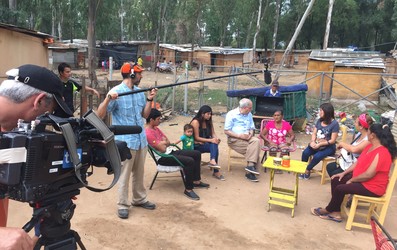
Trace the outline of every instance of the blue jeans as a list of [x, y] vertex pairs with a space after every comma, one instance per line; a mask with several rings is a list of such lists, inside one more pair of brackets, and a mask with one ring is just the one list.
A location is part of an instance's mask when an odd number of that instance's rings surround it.
[[[194, 149], [199, 151], [202, 153], [210, 153], [210, 157], [211, 161], [213, 158], [218, 164], [218, 159], [219, 153], [218, 144], [205, 142], [207, 143], [201, 144], [196, 144], [194, 145]], [[213, 170], [214, 173], [219, 172], [218, 168]]]
[[335, 144], [328, 146], [325, 149], [321, 150], [315, 150], [309, 146], [305, 149], [302, 153], [301, 161], [306, 162], [308, 161], [309, 157], [313, 155], [313, 157], [311, 161], [308, 165], [306, 169], [306, 170], [310, 171], [311, 170], [322, 160], [326, 157], [331, 155], [335, 154], [336, 148]]

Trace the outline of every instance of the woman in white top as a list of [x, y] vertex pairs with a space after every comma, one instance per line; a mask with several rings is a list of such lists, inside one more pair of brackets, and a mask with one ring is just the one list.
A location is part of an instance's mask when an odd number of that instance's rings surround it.
[[373, 123], [372, 117], [370, 115], [363, 113], [355, 120], [355, 127], [358, 132], [355, 137], [351, 144], [343, 142], [338, 143], [337, 149], [340, 149], [341, 157], [338, 158], [339, 162], [332, 162], [327, 165], [327, 172], [330, 177], [334, 175], [342, 172], [351, 166], [356, 160], [359, 156], [362, 151], [369, 143], [367, 135], [368, 129]]

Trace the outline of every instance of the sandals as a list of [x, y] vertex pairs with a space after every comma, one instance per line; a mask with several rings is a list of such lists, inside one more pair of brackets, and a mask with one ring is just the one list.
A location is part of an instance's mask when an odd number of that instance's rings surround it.
[[318, 208], [313, 207], [312, 209], [311, 207], [311, 213], [316, 216], [325, 216], [329, 214], [327, 213], [322, 213], [319, 211], [323, 208], [319, 207], [316, 207]]
[[342, 218], [335, 217], [329, 214], [325, 215], [320, 215], [319, 217], [322, 219], [329, 220], [340, 223], [341, 221], [342, 223]]
[[220, 169], [221, 167], [217, 164], [213, 164], [209, 163], [208, 166], [209, 168], [214, 169]]
[[225, 181], [225, 177], [221, 174], [218, 176], [214, 174], [216, 173], [214, 173], [212, 174], [214, 178], [219, 179], [217, 180]]

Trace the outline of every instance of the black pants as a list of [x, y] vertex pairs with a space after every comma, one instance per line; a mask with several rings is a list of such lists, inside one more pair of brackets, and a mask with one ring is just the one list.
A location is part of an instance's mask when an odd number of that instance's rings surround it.
[[332, 162], [328, 164], [327, 163], [326, 169], [329, 176], [331, 177], [336, 174], [341, 173], [344, 171], [343, 169], [336, 164], [336, 162]]
[[[201, 156], [201, 152], [196, 150], [178, 150], [172, 152], [171, 155], [174, 155], [184, 166], [184, 170], [186, 183], [185, 184], [185, 188], [190, 190], [193, 189], [193, 181], [197, 181], [201, 180], [200, 172]], [[180, 165], [172, 158], [160, 158], [158, 161], [159, 164], [167, 166], [171, 166]]]
[[331, 200], [326, 208], [327, 212], [340, 212], [341, 210], [341, 205], [346, 194], [357, 194], [367, 196], [375, 197], [379, 197], [379, 195], [377, 195], [368, 190], [360, 183], [354, 183], [346, 184], [346, 182], [352, 178], [352, 173], [348, 173], [350, 174], [346, 174], [339, 182], [339, 178], [335, 178], [331, 180], [331, 190], [332, 196]]

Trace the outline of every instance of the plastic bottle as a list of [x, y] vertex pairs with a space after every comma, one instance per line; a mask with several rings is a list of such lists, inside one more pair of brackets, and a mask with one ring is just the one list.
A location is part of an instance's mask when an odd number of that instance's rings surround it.
[[282, 166], [285, 167], [289, 168], [290, 166], [290, 157], [287, 155], [286, 155], [282, 157]]

